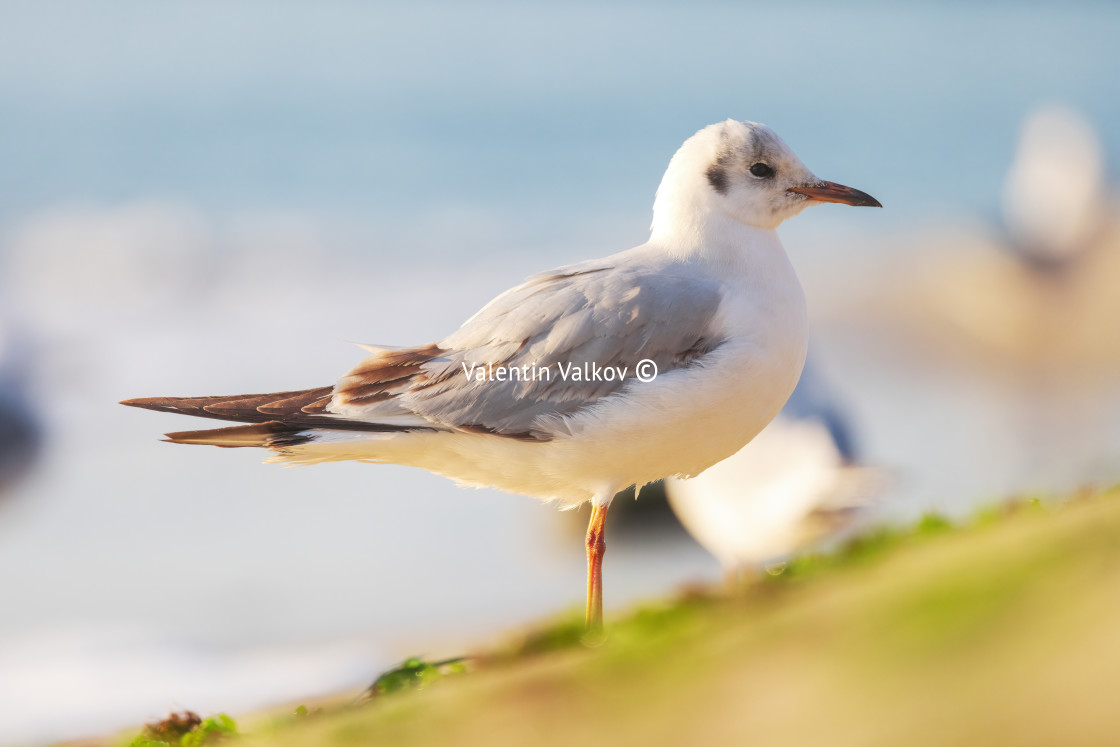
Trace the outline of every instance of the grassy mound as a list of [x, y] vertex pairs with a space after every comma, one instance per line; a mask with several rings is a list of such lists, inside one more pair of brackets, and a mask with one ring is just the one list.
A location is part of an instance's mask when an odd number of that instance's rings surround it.
[[362, 703], [258, 722], [237, 740], [239, 744], [343, 746], [356, 745], [623, 745], [746, 744], [775, 745], [1108, 744], [1120, 737], [1120, 718], [1115, 693], [1120, 691], [1120, 490], [1084, 495], [1051, 509], [1033, 501], [991, 511], [962, 527], [931, 518], [906, 531], [879, 531], [830, 556], [802, 559], [733, 599], [699, 593], [641, 609], [608, 624], [603, 641], [587, 641], [576, 615], [527, 633], [506, 647], [451, 666], [413, 661], [383, 677]]

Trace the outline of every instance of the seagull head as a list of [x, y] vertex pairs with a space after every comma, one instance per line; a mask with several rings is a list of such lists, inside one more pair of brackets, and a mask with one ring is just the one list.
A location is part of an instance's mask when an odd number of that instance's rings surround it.
[[773, 229], [808, 206], [825, 202], [881, 207], [877, 200], [864, 192], [816, 177], [778, 135], [766, 125], [747, 121], [729, 120], [704, 128], [687, 140], [675, 154], [658, 189], [654, 207], [654, 231], [668, 223], [676, 223], [713, 213], [723, 214], [741, 223], [761, 229]]

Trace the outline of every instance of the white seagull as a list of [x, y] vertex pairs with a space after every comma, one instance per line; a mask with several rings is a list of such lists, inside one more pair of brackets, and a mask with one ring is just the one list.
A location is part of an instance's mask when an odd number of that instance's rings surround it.
[[812, 365], [807, 365], [799, 383], [783, 410], [756, 438], [733, 455], [691, 479], [671, 478], [664, 483], [671, 507], [693, 537], [719, 559], [729, 581], [736, 587], [745, 574], [758, 572], [852, 529], [880, 495], [884, 481], [881, 472], [859, 465], [849, 423]]
[[494, 299], [449, 336], [436, 343], [410, 348], [367, 347], [371, 354], [332, 386], [267, 394], [126, 400], [131, 406], [246, 423], [228, 428], [166, 434], [170, 442], [271, 449], [270, 461], [297, 464], [355, 460], [421, 467], [473, 487], [492, 487], [574, 507], [590, 500], [593, 506], [586, 540], [588, 567], [587, 625], [601, 626], [603, 533], [608, 504], [618, 491], [675, 475], [694, 476], [743, 447], [779, 412], [796, 385], [806, 355], [807, 327], [804, 294], [774, 229], [816, 202], [880, 206], [869, 194], [815, 177], [773, 131], [761, 124], [730, 120], [703, 128], [684, 143], [671, 160], [655, 196], [650, 240], [630, 250], [539, 274]]
[[1044, 273], [1062, 269], [1075, 262], [1100, 242], [1106, 232], [1111, 207], [1105, 154], [1099, 138], [1091, 122], [1079, 111], [1061, 106], [1049, 105], [1033, 111], [1023, 124], [1014, 160], [1005, 179], [1002, 197], [1003, 217], [1013, 251], [1032, 268]]

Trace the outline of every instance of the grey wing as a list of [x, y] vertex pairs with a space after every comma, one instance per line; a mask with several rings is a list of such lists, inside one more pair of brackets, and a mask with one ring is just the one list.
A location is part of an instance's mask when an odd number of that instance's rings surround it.
[[[717, 281], [585, 263], [534, 277], [495, 299], [435, 348], [439, 350], [418, 366], [421, 370], [391, 391], [379, 388], [379, 398], [359, 417], [376, 419], [379, 411], [398, 418], [405, 415], [442, 426], [526, 439], [546, 440], [562, 429], [564, 419], [636, 384], [636, 365], [645, 358], [655, 361], [660, 375], [695, 364], [723, 342], [712, 328], [723, 294]], [[347, 407], [346, 391], [362, 391], [362, 378], [350, 375], [336, 389], [336, 404]], [[612, 376], [587, 377], [596, 365], [601, 373], [617, 366]]]

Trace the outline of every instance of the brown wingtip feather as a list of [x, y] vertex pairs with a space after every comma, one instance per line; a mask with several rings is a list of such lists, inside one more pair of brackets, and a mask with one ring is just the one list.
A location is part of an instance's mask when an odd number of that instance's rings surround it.
[[230, 428], [202, 431], [189, 431], [167, 434], [169, 442], [217, 445], [230, 447], [253, 446], [283, 447], [305, 442], [302, 432], [311, 430], [358, 431], [378, 433], [393, 433], [435, 429], [435, 426], [401, 425], [348, 419], [330, 413], [328, 408], [337, 393], [343, 403], [358, 401], [368, 403], [391, 397], [393, 393], [384, 391], [386, 386], [399, 386], [417, 376], [422, 362], [431, 359], [439, 349], [434, 346], [380, 354], [382, 370], [369, 369], [376, 383], [358, 381], [337, 392], [333, 386], [270, 393], [192, 397], [151, 397], [122, 400], [121, 405], [157, 411], [251, 424], [261, 427]]
[[171, 406], [171, 401], [177, 398], [161, 397], [152, 397], [150, 398], [133, 398], [120, 401], [119, 404], [132, 407], [156, 410], [168, 410]]
[[262, 423], [282, 419], [292, 426], [294, 418], [308, 421], [316, 415], [322, 414], [330, 400], [332, 387], [320, 387], [312, 389], [259, 394], [182, 397], [154, 397], [123, 400], [119, 404], [163, 412], [249, 423]]
[[232, 448], [254, 446], [281, 448], [305, 443], [312, 438], [304, 432], [314, 429], [377, 432], [397, 432], [429, 429], [423, 426], [402, 426], [351, 420], [332, 416], [326, 411], [334, 387], [327, 387], [262, 394], [191, 397], [154, 397], [123, 400], [119, 404], [146, 409], [242, 423], [247, 425], [214, 429], [168, 433], [165, 440], [172, 443], [201, 444]]

